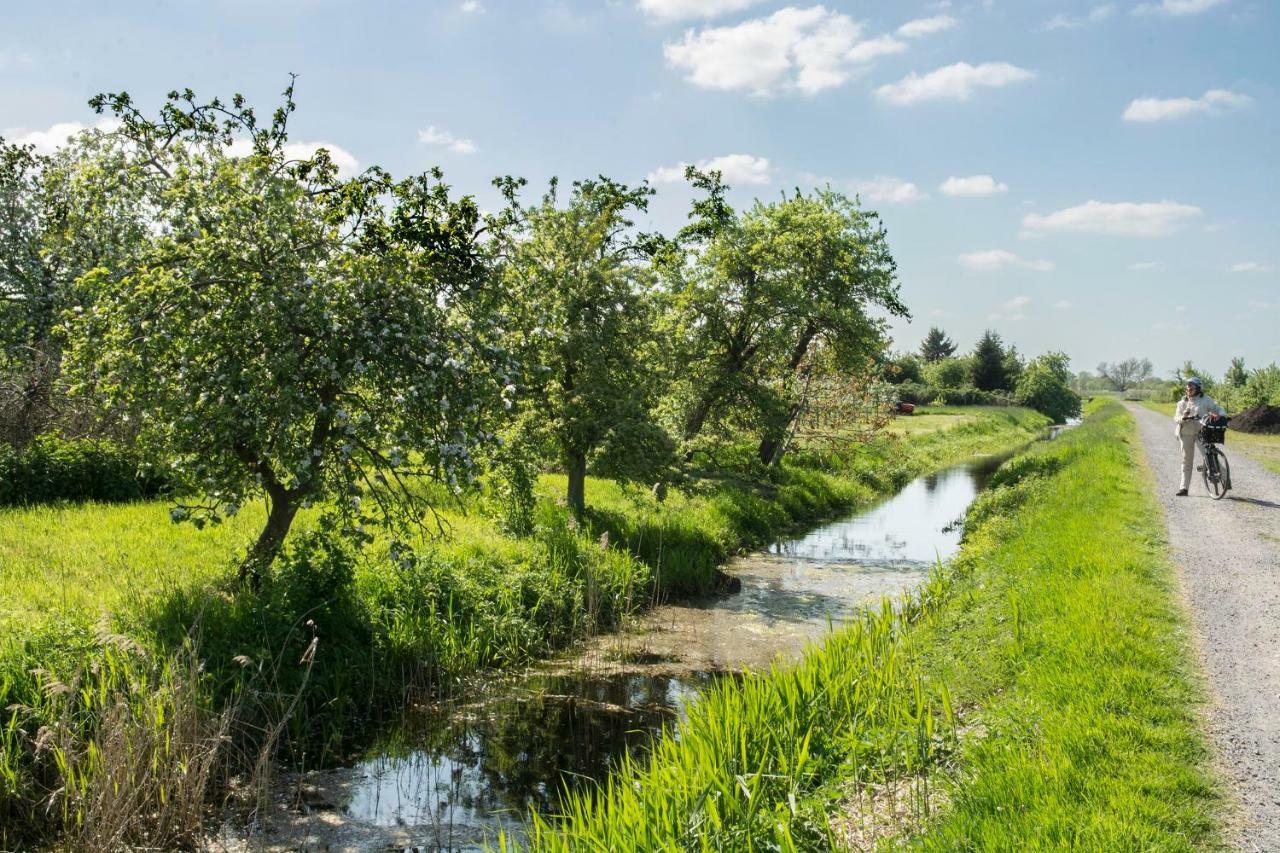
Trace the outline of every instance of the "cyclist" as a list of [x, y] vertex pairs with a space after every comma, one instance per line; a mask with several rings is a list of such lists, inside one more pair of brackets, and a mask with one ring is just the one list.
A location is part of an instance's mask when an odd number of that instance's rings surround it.
[[1178, 401], [1174, 417], [1175, 423], [1175, 435], [1181, 443], [1183, 454], [1181, 486], [1175, 495], [1180, 496], [1187, 496], [1192, 475], [1197, 439], [1202, 427], [1201, 420], [1211, 415], [1225, 415], [1225, 410], [1204, 393], [1201, 380], [1195, 376], [1186, 380], [1184, 397]]

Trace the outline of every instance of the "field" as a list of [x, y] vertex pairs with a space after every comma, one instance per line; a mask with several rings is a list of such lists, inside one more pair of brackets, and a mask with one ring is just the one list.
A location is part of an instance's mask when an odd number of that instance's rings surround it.
[[539, 822], [529, 848], [543, 850], [675, 849], [867, 849], [899, 843], [928, 850], [984, 849], [1203, 850], [1221, 845], [1215, 811], [1221, 807], [1197, 713], [1205, 699], [1195, 672], [1156, 508], [1133, 452], [1134, 426], [1118, 403], [1097, 403], [1081, 427], [1008, 463], [969, 516], [964, 549], [956, 562], [938, 569], [919, 595], [837, 631], [796, 666], [753, 675], [739, 688], [717, 687], [695, 706], [677, 736], [660, 742], [647, 766], [626, 766], [599, 795], [575, 798], [564, 821]]
[[[541, 477], [536, 532], [525, 539], [504, 535], [488, 515], [484, 496], [459, 505], [442, 518], [447, 534], [425, 542], [417, 558], [397, 564], [377, 542], [361, 556], [308, 534], [315, 517], [302, 517], [292, 545], [257, 595], [234, 594], [235, 561], [263, 516], [250, 509], [226, 524], [201, 531], [171, 523], [165, 503], [43, 506], [0, 510], [0, 706], [13, 709], [0, 744], [0, 846], [62, 830], [85, 842], [106, 783], [143, 803], [175, 796], [157, 767], [196, 765], [226, 741], [246, 752], [262, 749], [264, 729], [287, 755], [313, 763], [341, 755], [359, 730], [406, 699], [406, 690], [444, 691], [470, 671], [527, 661], [609, 626], [655, 597], [707, 589], [726, 556], [785, 530], [871, 500], [919, 473], [977, 453], [1015, 447], [1043, 432], [1047, 419], [1018, 408], [930, 413], [913, 420], [905, 438], [886, 436], [834, 455], [829, 447], [802, 448], [773, 482], [722, 482], [657, 500], [646, 490], [589, 479], [587, 530], [573, 524], [555, 496], [563, 494], [563, 477]], [[110, 724], [121, 753], [151, 756], [142, 768], [110, 768], [99, 727]], [[183, 742], [167, 730], [176, 717], [187, 721], [191, 735]], [[40, 731], [57, 732], [58, 749], [45, 751], [36, 740]]]

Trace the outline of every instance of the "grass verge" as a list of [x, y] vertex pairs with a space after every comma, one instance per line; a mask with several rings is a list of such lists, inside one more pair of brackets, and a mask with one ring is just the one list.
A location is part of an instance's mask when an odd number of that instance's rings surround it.
[[1220, 843], [1214, 813], [1219, 804], [1197, 715], [1201, 698], [1155, 506], [1133, 454], [1134, 424], [1117, 403], [1099, 403], [1081, 427], [1008, 463], [970, 514], [963, 553], [896, 609], [886, 607], [837, 632], [797, 664], [715, 688], [695, 705], [676, 737], [662, 739], [645, 765], [628, 764], [600, 791], [570, 799], [564, 821], [534, 816], [528, 848], [538, 850], [863, 849], [900, 844], [931, 850], [999, 849], [1204, 850]]

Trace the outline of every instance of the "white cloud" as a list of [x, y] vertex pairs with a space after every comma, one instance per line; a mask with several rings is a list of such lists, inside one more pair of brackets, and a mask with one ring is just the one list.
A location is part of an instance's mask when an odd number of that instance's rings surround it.
[[1040, 272], [1049, 272], [1054, 270], [1055, 266], [1050, 260], [1027, 260], [1010, 251], [999, 249], [970, 252], [959, 256], [958, 261], [964, 268], [977, 272], [995, 272], [1016, 268]]
[[[360, 172], [360, 164], [356, 157], [342, 147], [323, 141], [311, 142], [303, 141], [287, 142], [283, 148], [283, 153], [286, 158], [292, 160], [303, 160], [312, 158], [320, 148], [326, 149], [340, 176], [346, 178], [352, 177]], [[253, 149], [252, 141], [241, 138], [235, 140], [226, 149], [229, 156], [242, 157], [251, 153]]]
[[906, 38], [918, 38], [949, 30], [958, 24], [958, 20], [949, 15], [943, 14], [909, 21], [898, 28], [897, 34]]
[[[743, 154], [730, 154], [699, 161], [696, 165], [701, 171], [719, 171], [727, 184], [734, 185], [762, 185], [770, 183], [772, 179], [772, 170], [770, 162], [767, 158]], [[671, 166], [659, 167], [647, 176], [648, 182], [656, 184], [683, 182], [687, 163], [681, 163]]]
[[419, 142], [430, 145], [443, 147], [452, 152], [466, 155], [474, 153], [478, 150], [477, 146], [469, 139], [458, 137], [451, 133], [430, 125], [427, 129], [419, 131], [418, 136]]
[[874, 203], [910, 203], [926, 199], [928, 195], [915, 184], [895, 177], [885, 176], [877, 176], [867, 181], [854, 181], [851, 185], [854, 191], [867, 200]]
[[1178, 16], [1197, 14], [1223, 4], [1227, 0], [1160, 0], [1160, 2], [1150, 2], [1142, 3], [1134, 9], [1134, 14], [1164, 14]]
[[991, 175], [976, 175], [967, 177], [950, 177], [940, 186], [940, 190], [944, 195], [956, 197], [984, 197], [1008, 192], [1008, 184], [997, 182]]
[[479, 0], [464, 0], [459, 7], [461, 12], [468, 14], [476, 14], [484, 12], [485, 8]]
[[697, 86], [711, 89], [745, 91], [762, 97], [793, 89], [809, 95], [844, 84], [858, 69], [877, 57], [906, 50], [906, 44], [887, 35], [864, 40], [862, 27], [846, 15], [816, 6], [805, 9], [786, 7], [769, 16], [732, 26], [688, 30], [681, 41], [664, 44], [664, 54], [669, 64], [684, 71], [687, 80]]
[[1032, 79], [1036, 76], [1034, 72], [1006, 63], [984, 63], [976, 66], [963, 62], [938, 69], [922, 76], [913, 72], [895, 83], [883, 85], [876, 90], [876, 94], [881, 100], [898, 105], [909, 105], [930, 100], [945, 99], [967, 101], [978, 87], [997, 88]]
[[1107, 203], [1091, 200], [1084, 204], [1054, 212], [1047, 215], [1031, 214], [1024, 217], [1022, 226], [1030, 232], [1068, 232], [1147, 237], [1155, 237], [1172, 233], [1186, 221], [1204, 215], [1200, 208], [1171, 201], [1144, 203]]
[[990, 320], [1019, 321], [1027, 318], [1023, 310], [1032, 304], [1032, 299], [1024, 295], [1019, 295], [998, 305], [996, 311], [989, 315]]
[[1227, 90], [1213, 89], [1198, 98], [1185, 97], [1164, 99], [1149, 97], [1135, 99], [1129, 104], [1123, 116], [1126, 121], [1141, 122], [1154, 122], [1181, 118], [1191, 114], [1214, 111], [1219, 107], [1242, 108], [1252, 102], [1252, 98]]
[[[119, 121], [104, 118], [90, 128], [78, 122], [65, 122], [56, 124], [45, 130], [10, 129], [2, 134], [12, 144], [32, 144], [39, 153], [48, 154], [65, 144], [70, 137], [88, 129], [110, 131], [119, 127]], [[301, 140], [286, 143], [283, 149], [285, 157], [292, 160], [309, 159], [321, 148], [326, 148], [341, 177], [352, 177], [360, 171], [360, 163], [356, 157], [340, 146], [324, 141], [311, 142]], [[226, 149], [228, 156], [243, 157], [252, 151], [252, 143], [246, 139], [236, 139]]]
[[1156, 269], [1160, 267], [1159, 262], [1149, 261], [1137, 262], [1130, 265], [1128, 269], [1132, 271], [1147, 271]]
[[1069, 309], [1073, 307], [1073, 303], [1068, 300], [1063, 299], [1054, 303], [1052, 307], [1056, 309], [1063, 310]]
[[1091, 23], [1098, 23], [1113, 17], [1115, 13], [1115, 6], [1111, 4], [1105, 4], [1094, 7], [1087, 14], [1080, 16], [1073, 16], [1063, 13], [1056, 15], [1046, 23], [1044, 30], [1070, 29], [1079, 28]]
[[761, 2], [761, 0], [639, 0], [638, 6], [645, 14], [662, 21], [672, 21], [699, 18], [709, 19], [731, 12], [743, 10]]
[[906, 50], [906, 45], [902, 42], [889, 35], [884, 35], [859, 42], [850, 48], [846, 56], [849, 62], [856, 64], [865, 64], [871, 62], [880, 57], [900, 53]]
[[21, 128], [6, 129], [1, 135], [8, 143], [18, 145], [33, 145], [38, 154], [50, 154], [67, 143], [69, 138], [89, 129], [108, 131], [116, 130], [120, 122], [109, 119], [105, 119], [98, 122], [91, 128], [79, 122], [59, 122], [44, 130]]
[[1276, 267], [1274, 264], [1268, 264], [1255, 261], [1236, 262], [1229, 268], [1232, 273], [1246, 273], [1269, 272], [1275, 271]]

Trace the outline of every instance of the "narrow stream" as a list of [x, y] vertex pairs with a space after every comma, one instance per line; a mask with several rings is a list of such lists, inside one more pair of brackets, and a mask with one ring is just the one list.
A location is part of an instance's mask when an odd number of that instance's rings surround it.
[[982, 457], [914, 480], [884, 503], [735, 560], [726, 568], [743, 583], [740, 592], [655, 608], [627, 633], [598, 638], [581, 656], [507, 678], [496, 677], [465, 701], [412, 714], [359, 765], [296, 779], [279, 801], [270, 835], [253, 848], [333, 850], [474, 850], [501, 830], [516, 831], [530, 807], [554, 814], [564, 790], [576, 790], [602, 779], [624, 754], [641, 755], [649, 742], [681, 717], [688, 702], [713, 681], [798, 656], [804, 646], [862, 609], [919, 584], [937, 561], [950, 559], [960, 546], [962, 517], [1006, 455]]

